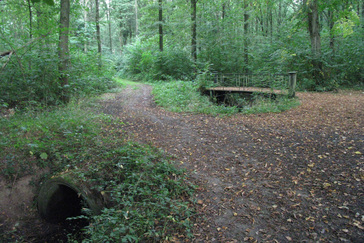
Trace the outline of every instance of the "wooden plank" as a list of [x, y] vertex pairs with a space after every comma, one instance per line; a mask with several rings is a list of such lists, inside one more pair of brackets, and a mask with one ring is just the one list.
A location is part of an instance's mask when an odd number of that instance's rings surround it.
[[284, 91], [282, 90], [273, 90], [269, 88], [265, 88], [249, 87], [213, 87], [211, 88], [207, 88], [207, 90], [216, 91], [221, 91], [244, 92], [255, 92], [272, 93], [281, 93]]

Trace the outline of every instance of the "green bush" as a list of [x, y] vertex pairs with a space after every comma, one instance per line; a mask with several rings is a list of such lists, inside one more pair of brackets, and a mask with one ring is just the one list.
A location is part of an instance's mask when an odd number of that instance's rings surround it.
[[12, 56], [9, 62], [6, 66], [0, 73], [0, 95], [3, 104], [5, 103], [10, 107], [25, 107], [29, 105], [57, 105], [62, 103], [61, 98], [64, 91], [71, 97], [83, 96], [103, 92], [108, 89], [114, 87], [115, 85], [111, 78], [115, 72], [112, 68], [113, 64], [105, 60], [101, 70], [98, 69], [97, 62], [97, 54], [94, 52], [83, 53], [78, 51], [71, 54], [69, 77], [69, 86], [65, 88], [60, 86], [58, 68], [58, 57], [56, 52], [52, 50], [44, 50], [34, 49], [21, 56], [20, 54]]
[[185, 80], [190, 79], [193, 75], [194, 66], [192, 61], [189, 57], [189, 53], [179, 46], [170, 45], [166, 44], [163, 52], [161, 52], [149, 41], [141, 42], [140, 40], [132, 44], [125, 47], [123, 56], [119, 68], [118, 66], [120, 76], [127, 76], [145, 80], [173, 80], [171, 79]]
[[199, 88], [199, 84], [194, 82], [189, 81], [174, 81], [172, 82], [159, 82], [153, 83], [153, 93], [155, 102], [159, 105], [171, 111], [176, 112], [183, 112], [200, 113], [216, 115], [219, 114], [233, 114], [238, 112], [238, 109], [235, 107], [231, 107], [219, 106], [214, 104], [210, 101], [208, 96], [204, 96], [200, 94]]

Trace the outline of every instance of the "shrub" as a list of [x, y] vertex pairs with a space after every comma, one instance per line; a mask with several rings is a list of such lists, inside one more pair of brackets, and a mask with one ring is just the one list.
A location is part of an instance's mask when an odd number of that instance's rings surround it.
[[119, 75], [124, 76], [134, 77], [145, 80], [170, 80], [174, 79], [183, 80], [187, 80], [193, 76], [193, 62], [189, 57], [189, 53], [179, 46], [166, 45], [164, 51], [160, 52], [157, 48], [150, 44], [150, 41], [142, 42], [140, 40], [132, 44], [125, 47], [124, 51], [123, 60], [118, 68], [119, 70]]

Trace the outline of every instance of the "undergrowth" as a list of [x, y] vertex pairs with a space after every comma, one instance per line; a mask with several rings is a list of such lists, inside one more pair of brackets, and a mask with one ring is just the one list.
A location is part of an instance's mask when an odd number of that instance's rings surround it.
[[200, 90], [200, 84], [198, 83], [183, 81], [175, 81], [171, 82], [153, 82], [153, 93], [155, 102], [170, 111], [175, 112], [201, 113], [214, 115], [221, 114], [234, 114], [238, 113], [249, 114], [275, 112], [279, 112], [287, 110], [299, 105], [299, 101], [296, 99], [290, 99], [286, 97], [278, 98], [274, 100], [257, 97], [252, 97], [255, 99], [252, 102], [244, 100], [238, 103], [244, 104], [241, 106], [228, 106], [221, 104], [219, 105], [212, 102], [208, 96], [201, 95]]
[[[192, 213], [190, 198], [193, 187], [187, 183], [184, 177], [184, 172], [176, 169], [164, 153], [154, 148], [126, 141], [123, 137], [122, 126], [122, 121], [102, 114], [94, 113], [95, 107], [91, 107], [92, 102], [73, 102], [67, 106], [42, 112], [32, 111], [17, 112], [14, 116], [0, 118], [0, 172], [2, 177], [7, 179], [9, 183], [25, 175], [39, 173], [39, 168], [47, 168], [48, 174], [43, 174], [44, 179], [62, 171], [78, 168], [76, 171], [103, 193], [109, 195], [109, 207], [105, 208], [99, 216], [87, 216], [91, 224], [83, 230], [83, 242], [117, 242], [140, 241], [161, 241], [169, 239], [177, 234], [189, 235], [192, 227], [190, 220]], [[0, 238], [8, 239], [13, 236], [0, 234]], [[15, 232], [10, 234], [19, 235]], [[69, 240], [73, 241], [71, 235]]]
[[212, 103], [207, 96], [202, 96], [198, 90], [197, 91], [198, 87], [196, 83], [184, 81], [175, 81], [171, 82], [158, 82], [152, 83], [153, 87], [153, 93], [155, 102], [159, 105], [165, 108], [170, 111], [175, 112], [182, 112], [199, 113], [215, 115], [220, 114], [234, 114], [238, 112], [238, 110], [236, 107], [232, 107], [218, 106]]

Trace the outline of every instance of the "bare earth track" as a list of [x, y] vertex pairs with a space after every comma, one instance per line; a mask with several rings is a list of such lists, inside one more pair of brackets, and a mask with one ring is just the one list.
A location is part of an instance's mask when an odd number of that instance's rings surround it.
[[292, 110], [278, 114], [240, 115], [229, 117], [214, 117], [205, 115], [179, 114], [168, 112], [156, 106], [151, 95], [151, 86], [141, 85], [136, 88], [129, 87], [120, 93], [105, 95], [101, 101], [103, 112], [120, 118], [125, 124], [121, 129], [133, 140], [154, 145], [173, 155], [178, 165], [187, 170], [190, 180], [198, 186], [196, 193], [198, 212], [196, 219], [193, 240], [182, 238], [182, 241], [210, 242], [362, 242], [364, 238], [364, 165], [364, 93], [358, 92], [341, 91], [337, 94], [327, 93], [298, 93], [302, 105]]

